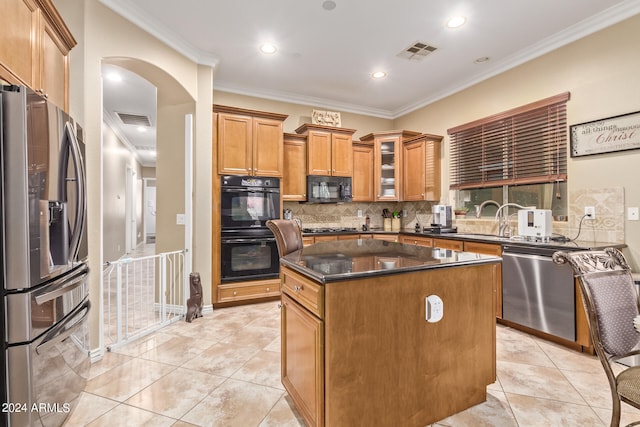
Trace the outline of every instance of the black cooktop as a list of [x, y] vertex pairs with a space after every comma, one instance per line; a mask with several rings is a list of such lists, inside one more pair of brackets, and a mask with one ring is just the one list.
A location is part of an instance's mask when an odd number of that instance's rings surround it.
[[303, 228], [302, 231], [304, 233], [328, 233], [349, 232], [353, 232], [357, 231], [357, 229], [352, 227], [341, 227], [333, 228], [327, 227], [329, 228]]

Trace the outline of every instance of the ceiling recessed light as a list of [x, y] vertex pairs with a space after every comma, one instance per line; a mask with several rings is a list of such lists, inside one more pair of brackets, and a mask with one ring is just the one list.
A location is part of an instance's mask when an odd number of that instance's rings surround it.
[[123, 80], [122, 75], [116, 72], [111, 72], [106, 75], [107, 79], [113, 82], [120, 82]]
[[275, 53], [277, 49], [275, 45], [266, 43], [260, 46], [260, 51], [263, 53], [267, 54], [271, 54]]
[[325, 10], [330, 11], [334, 9], [335, 9], [336, 5], [335, 1], [331, 0], [324, 0], [322, 4], [322, 8]]
[[143, 133], [147, 131], [147, 128], [144, 126], [139, 126], [136, 128], [138, 132]]
[[460, 16], [452, 18], [447, 22], [447, 27], [450, 28], [457, 28], [465, 24], [467, 18]]
[[376, 71], [371, 74], [371, 77], [375, 79], [381, 79], [387, 76], [387, 73], [383, 71]]

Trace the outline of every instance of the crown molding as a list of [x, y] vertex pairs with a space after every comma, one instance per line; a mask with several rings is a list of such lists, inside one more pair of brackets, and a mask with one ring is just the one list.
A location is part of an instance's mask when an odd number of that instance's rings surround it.
[[214, 90], [248, 96], [295, 104], [303, 105], [358, 114], [387, 119], [393, 119], [392, 111], [353, 104], [339, 102], [327, 99], [279, 91], [270, 91], [254, 88], [250, 88], [238, 86], [219, 80], [214, 80], [213, 85]]
[[134, 24], [182, 54], [190, 60], [199, 64], [210, 66], [216, 68], [220, 61], [218, 56], [214, 54], [197, 48], [185, 40], [169, 27], [153, 19], [149, 18], [147, 13], [129, 0], [98, 0], [103, 4]]

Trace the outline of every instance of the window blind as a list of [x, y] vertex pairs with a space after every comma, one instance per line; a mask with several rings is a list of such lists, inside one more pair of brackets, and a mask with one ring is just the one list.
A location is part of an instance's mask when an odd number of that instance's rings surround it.
[[561, 94], [449, 129], [450, 145], [450, 188], [456, 190], [476, 188], [494, 187], [504, 185], [532, 184], [562, 181], [567, 180], [567, 139], [566, 104], [569, 99], [569, 92]]

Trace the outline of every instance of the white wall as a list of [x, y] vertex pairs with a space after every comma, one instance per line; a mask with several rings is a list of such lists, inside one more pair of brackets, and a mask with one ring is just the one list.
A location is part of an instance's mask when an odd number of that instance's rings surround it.
[[[101, 138], [102, 131], [101, 62], [107, 60], [125, 67], [144, 77], [158, 87], [158, 99], [159, 109], [165, 107], [167, 112], [172, 106], [190, 104], [190, 111], [195, 113], [196, 137], [195, 144], [211, 144], [211, 96], [204, 96], [203, 102], [207, 103], [206, 108], [198, 105], [199, 95], [212, 93], [212, 80], [200, 79], [204, 67], [199, 66], [104, 6], [98, 0], [56, 0], [55, 4], [79, 44], [71, 52], [71, 75], [70, 113], [84, 124], [87, 147], [88, 220], [91, 225], [89, 231], [89, 266], [93, 272], [101, 272], [103, 259], [102, 242], [102, 214], [103, 208], [100, 196], [103, 190], [102, 175], [102, 164], [103, 158]], [[100, 326], [99, 309], [90, 312], [90, 326], [91, 346], [95, 352], [100, 352]], [[90, 279], [90, 294], [95, 307], [99, 307], [101, 300], [101, 275], [93, 273]], [[205, 253], [193, 258], [197, 260], [210, 260], [210, 247], [199, 246], [198, 251], [209, 251], [209, 256]], [[211, 193], [210, 182], [199, 185], [196, 192]], [[175, 172], [179, 180], [183, 177], [182, 165], [176, 165]], [[184, 204], [184, 190], [175, 196], [180, 204]], [[202, 266], [194, 265], [206, 274], [210, 263]], [[173, 140], [174, 145], [182, 146], [185, 140], [182, 136], [179, 140]], [[197, 116], [205, 111], [209, 111], [203, 119]], [[199, 139], [209, 132], [205, 141]]]
[[114, 261], [124, 255], [126, 250], [125, 234], [126, 220], [125, 205], [126, 179], [127, 167], [132, 168], [136, 174], [137, 197], [135, 210], [136, 214], [137, 241], [142, 241], [142, 229], [143, 225], [142, 216], [142, 168], [133, 155], [118, 138], [109, 126], [105, 123], [103, 127], [103, 165], [105, 173], [110, 177], [104, 181], [102, 198], [103, 228], [111, 231], [103, 234], [103, 253], [104, 261]]

